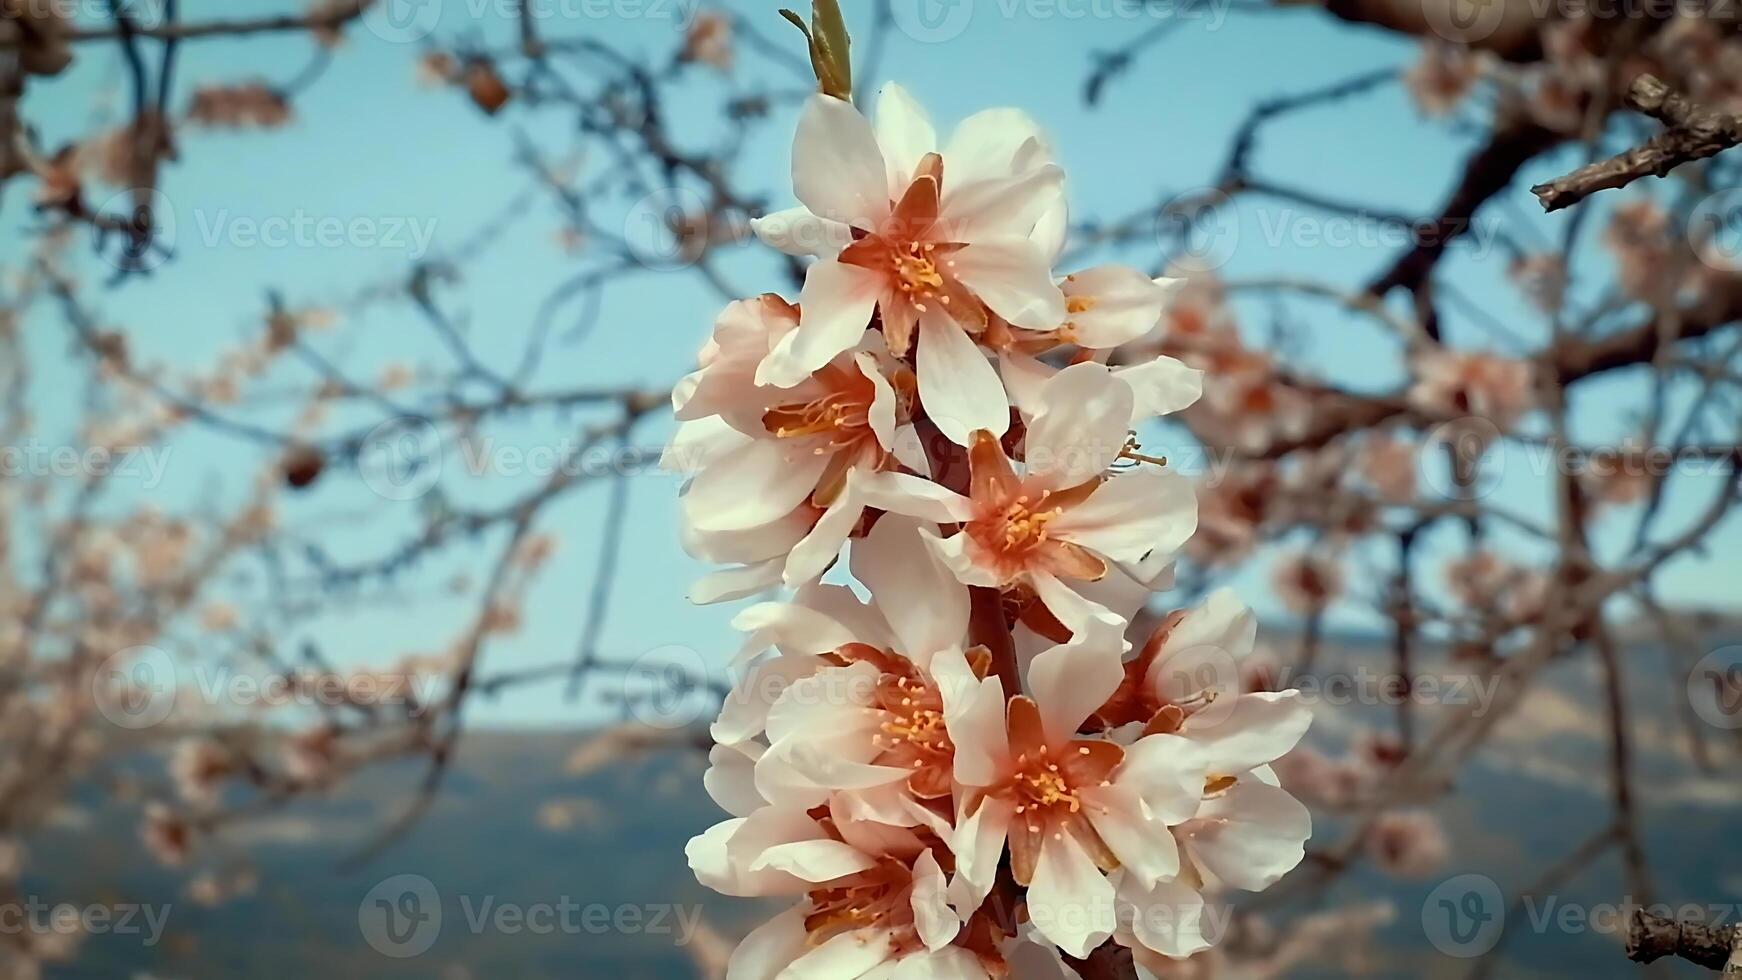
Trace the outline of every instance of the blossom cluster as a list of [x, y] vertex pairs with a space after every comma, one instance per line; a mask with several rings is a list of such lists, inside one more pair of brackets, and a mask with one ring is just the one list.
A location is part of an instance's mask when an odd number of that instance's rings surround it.
[[1311, 717], [1296, 692], [1242, 691], [1234, 664], [1254, 643], [1256, 619], [1226, 590], [1170, 615], [1136, 648], [1126, 635], [1151, 594], [1171, 586], [1173, 560], [1197, 527], [1193, 486], [1136, 443], [1137, 427], [1198, 400], [1204, 373], [1170, 356], [1136, 353], [1163, 324], [1180, 283], [1112, 264], [1059, 274], [1067, 221], [1063, 175], [1037, 125], [1017, 110], [995, 109], [966, 118], [945, 141], [908, 93], [891, 84], [878, 97], [874, 122], [846, 101], [818, 93], [803, 106], [791, 158], [797, 207], [755, 221], [761, 241], [809, 262], [797, 304], [771, 294], [730, 304], [673, 399], [679, 425], [664, 462], [687, 477], [681, 504], [685, 548], [722, 568], [697, 583], [691, 598], [710, 603], [781, 590], [787, 598], [744, 608], [737, 681], [715, 724], [706, 789], [731, 816], [691, 841], [687, 858], [701, 882], [727, 895], [788, 897], [792, 908], [754, 931], [731, 957], [728, 980], [1060, 976], [1109, 941], [1156, 969], [1214, 943], [1220, 894], [1266, 888], [1301, 861], [1311, 819], [1270, 768], [1301, 739]]

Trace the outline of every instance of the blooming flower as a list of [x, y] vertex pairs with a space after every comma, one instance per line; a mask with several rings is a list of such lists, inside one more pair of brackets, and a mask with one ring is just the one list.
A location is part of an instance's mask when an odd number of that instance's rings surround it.
[[755, 221], [756, 234], [785, 252], [821, 256], [805, 275], [799, 329], [786, 336], [757, 368], [757, 382], [789, 387], [855, 344], [876, 312], [889, 350], [899, 358], [914, 353], [920, 401], [942, 432], [962, 445], [977, 428], [1002, 433], [1007, 426], [1006, 404], [996, 373], [975, 342], [996, 318], [1014, 327], [1049, 332], [1065, 323], [1068, 305], [1049, 268], [1048, 255], [1029, 235], [1062, 190], [1062, 172], [1049, 162], [1032, 121], [1008, 109], [983, 113], [965, 121], [940, 153], [934, 127], [907, 92], [891, 84], [878, 99], [876, 128], [846, 101], [813, 95], [801, 115], [793, 151], [794, 191], [804, 206]]
[[1043, 383], [1035, 396], [1037, 410], [1027, 428], [1021, 474], [991, 432], [979, 431], [968, 451], [971, 470], [967, 497], [906, 477], [884, 481], [874, 499], [887, 509], [960, 523], [960, 531], [948, 537], [926, 536], [925, 540], [965, 585], [998, 588], [1023, 599], [1028, 621], [1044, 634], [1049, 615], [1075, 636], [1097, 628], [1123, 632], [1124, 620], [1064, 581], [1091, 582], [1104, 578], [1114, 563], [1137, 563], [1157, 552], [1167, 556], [1179, 548], [1195, 528], [1196, 501], [1185, 479], [1157, 468], [1134, 469], [1106, 478], [1109, 468], [1126, 453], [1136, 399], [1130, 385], [1115, 383], [1107, 367], [1087, 361], [1065, 369]]
[[1079, 958], [1114, 931], [1113, 885], [1102, 873], [1123, 866], [1127, 873], [1150, 885], [1178, 873], [1180, 859], [1167, 827], [1195, 813], [1204, 773], [1201, 759], [1188, 742], [1173, 735], [1150, 735], [1125, 748], [1105, 739], [1077, 738], [1078, 728], [1117, 686], [1122, 675], [1116, 659], [1065, 644], [1040, 655], [1028, 670], [1032, 696], [1011, 697], [1006, 711], [970, 710], [950, 719], [949, 731], [956, 744], [956, 777], [965, 789], [955, 848], [963, 877], [984, 892], [1007, 840], [1012, 874], [1018, 884], [1026, 886], [1031, 917], [1044, 937]]

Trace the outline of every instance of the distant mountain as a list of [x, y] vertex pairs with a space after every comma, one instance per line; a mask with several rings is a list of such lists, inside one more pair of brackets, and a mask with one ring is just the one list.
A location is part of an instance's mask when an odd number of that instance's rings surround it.
[[[209, 855], [200, 867], [219, 868], [247, 854], [260, 875], [257, 891], [208, 909], [185, 894], [189, 874], [156, 868], [137, 845], [137, 814], [87, 808], [31, 842], [29, 890], [48, 902], [169, 905], [163, 940], [148, 946], [140, 935], [93, 935], [76, 964], [51, 970], [50, 978], [205, 980], [351, 977], [459, 980], [689, 980], [707, 951], [727, 947], [769, 911], [765, 906], [715, 896], [693, 882], [681, 852], [688, 838], [722, 817], [701, 789], [702, 754], [690, 748], [589, 763], [584, 733], [475, 732], [467, 736], [440, 799], [406, 838], [363, 870], [341, 871], [338, 865], [398, 813], [421, 771], [401, 765], [240, 829], [232, 852]], [[1599, 690], [1586, 662], [1550, 668], [1460, 776], [1456, 794], [1433, 805], [1453, 838], [1453, 862], [1428, 880], [1402, 881], [1363, 870], [1334, 890], [1330, 905], [1390, 900], [1397, 917], [1378, 933], [1377, 977], [1465, 977], [1471, 964], [1432, 947], [1422, 913], [1442, 881], [1464, 872], [1486, 875], [1510, 901], [1608, 818], [1607, 747]], [[1675, 671], [1660, 651], [1638, 647], [1628, 656], [1630, 707], [1636, 716], [1635, 769], [1658, 901], [1723, 905], [1742, 901], [1742, 852], [1733, 843], [1742, 812], [1736, 733], [1695, 729], [1720, 771], [1698, 770]], [[1507, 918], [1500, 979], [1633, 976], [1616, 935], [1574, 923], [1624, 900], [1618, 863], [1613, 854]], [[1338, 753], [1360, 725], [1388, 725], [1395, 707], [1337, 699], [1327, 686], [1311, 739], [1328, 752]], [[1366, 643], [1337, 643], [1321, 657], [1320, 676], [1354, 680], [1379, 663]], [[434, 892], [407, 903], [404, 888], [377, 888], [398, 875], [420, 875]], [[1430, 732], [1448, 707], [1422, 707], [1419, 728]], [[438, 908], [442, 924], [433, 934], [412, 928]], [[369, 939], [393, 952], [411, 952], [429, 937], [428, 950], [401, 958], [384, 955]], [[1335, 840], [1337, 821], [1320, 818], [1319, 839]], [[704, 930], [681, 941], [697, 913], [705, 917]], [[1706, 976], [1676, 966], [1661, 976]]]

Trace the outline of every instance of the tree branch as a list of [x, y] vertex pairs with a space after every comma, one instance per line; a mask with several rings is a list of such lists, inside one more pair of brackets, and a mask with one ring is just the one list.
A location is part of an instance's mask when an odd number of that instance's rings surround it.
[[1633, 81], [1625, 97], [1629, 106], [1664, 123], [1667, 128], [1644, 144], [1609, 159], [1592, 163], [1555, 180], [1534, 186], [1532, 190], [1548, 213], [1571, 206], [1600, 191], [1620, 188], [1646, 176], [1662, 177], [1682, 164], [1710, 157], [1742, 141], [1742, 115], [1715, 111], [1694, 104], [1651, 74], [1642, 74]]

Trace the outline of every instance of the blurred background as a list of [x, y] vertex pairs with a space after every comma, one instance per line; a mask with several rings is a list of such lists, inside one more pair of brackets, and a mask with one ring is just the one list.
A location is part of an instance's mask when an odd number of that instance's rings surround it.
[[[773, 290], [795, 299], [803, 267], [749, 236], [748, 219], [792, 204], [788, 158], [797, 108], [815, 85], [800, 38], [768, 4], [677, 0], [0, 0], [0, 977], [712, 977], [764, 908], [706, 893], [685, 867], [682, 844], [721, 816], [702, 788], [709, 723], [729, 685], [735, 603], [693, 605], [685, 592], [710, 567], [686, 555], [677, 532], [678, 475], [659, 471], [669, 399], [725, 301]], [[1306, 744], [1277, 768], [1316, 818], [1307, 861], [1277, 888], [1240, 904], [1221, 949], [1179, 966], [1188, 977], [1703, 976], [1690, 964], [1631, 965], [1622, 951], [1633, 909], [1729, 926], [1742, 899], [1742, 522], [1735, 515], [1742, 418], [1742, 156], [1652, 157], [1581, 201], [1548, 213], [1531, 187], [1685, 129], [1687, 114], [1640, 109], [1633, 81], [1647, 73], [1720, 123], [1742, 108], [1742, 44], [1728, 15], [1700, 4], [1608, 5], [1531, 0], [845, 0], [860, 98], [898, 80], [946, 127], [980, 108], [1013, 105], [1039, 120], [1068, 176], [1071, 268], [1108, 258], [1189, 280], [1152, 344], [1209, 372], [1203, 403], [1139, 436], [1200, 486], [1200, 531], [1156, 617], [1226, 583], [1261, 613], [1260, 653], [1242, 667], [1246, 685], [1302, 688], [1318, 718]]]

